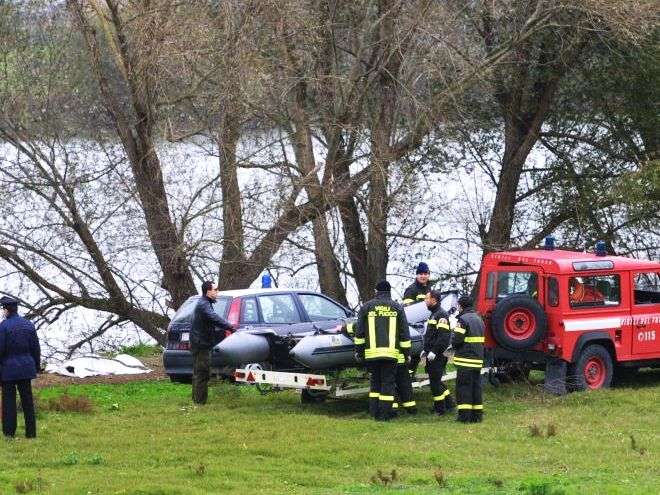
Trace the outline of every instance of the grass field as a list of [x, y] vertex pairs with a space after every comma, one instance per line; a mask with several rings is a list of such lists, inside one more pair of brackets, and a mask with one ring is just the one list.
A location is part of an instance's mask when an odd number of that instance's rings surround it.
[[[46, 406], [65, 392], [61, 387], [40, 390], [39, 437], [32, 442], [22, 438], [0, 442], [0, 493], [108, 494], [289, 493], [312, 494], [435, 493], [556, 495], [563, 494], [658, 494], [660, 485], [660, 372], [646, 373], [631, 387], [559, 397], [546, 396], [537, 385], [509, 385], [485, 390], [485, 423], [464, 426], [450, 419], [431, 416], [427, 390], [417, 392], [421, 410], [419, 416], [402, 418], [390, 423], [375, 423], [366, 417], [364, 400], [329, 401], [323, 404], [302, 405], [297, 394], [289, 391], [262, 396], [252, 387], [220, 383], [212, 387], [209, 405], [195, 408], [189, 399], [190, 387], [162, 382], [137, 382], [120, 385], [81, 385], [67, 388], [68, 395], [86, 395], [93, 401], [92, 413], [45, 411]], [[389, 481], [392, 470], [396, 470], [394, 481]]]

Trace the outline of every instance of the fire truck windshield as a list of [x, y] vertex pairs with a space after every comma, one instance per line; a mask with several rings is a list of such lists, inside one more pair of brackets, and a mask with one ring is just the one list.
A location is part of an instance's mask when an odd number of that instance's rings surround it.
[[538, 275], [534, 272], [498, 272], [497, 277], [497, 298], [500, 299], [515, 294], [525, 294], [535, 298], [538, 297]]

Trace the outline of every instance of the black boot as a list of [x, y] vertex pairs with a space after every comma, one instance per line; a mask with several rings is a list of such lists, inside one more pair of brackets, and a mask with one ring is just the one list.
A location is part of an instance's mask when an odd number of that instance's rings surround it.
[[445, 398], [444, 403], [444, 407], [447, 412], [450, 412], [454, 410], [456, 406], [455, 402], [451, 395], [450, 395]]
[[373, 397], [369, 398], [369, 415], [374, 418], [378, 417], [379, 402], [378, 398], [374, 398]]
[[433, 407], [432, 411], [437, 415], [440, 416], [444, 415], [447, 411], [446, 412], [445, 401], [443, 400], [441, 401], [435, 401]]
[[467, 423], [471, 422], [472, 418], [472, 411], [470, 410], [459, 410], [457, 416], [457, 420], [458, 422]]
[[483, 411], [481, 410], [473, 410], [472, 413], [471, 418], [471, 422], [474, 423], [481, 423], [483, 419]]
[[397, 418], [398, 414], [394, 411], [390, 410], [389, 412], [379, 412], [379, 414], [375, 417], [376, 421], [385, 421], [383, 422], [389, 421], [395, 418]]

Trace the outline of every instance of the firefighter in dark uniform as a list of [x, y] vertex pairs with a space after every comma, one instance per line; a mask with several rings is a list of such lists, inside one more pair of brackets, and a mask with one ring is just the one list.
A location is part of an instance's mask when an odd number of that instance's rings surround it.
[[483, 410], [481, 375], [484, 359], [484, 332], [485, 326], [483, 320], [473, 308], [473, 299], [465, 294], [459, 298], [458, 303], [459, 313], [457, 317], [457, 323], [453, 331], [454, 364], [457, 370], [456, 389], [456, 397], [458, 413], [457, 420], [461, 422], [482, 422]]
[[[430, 272], [428, 264], [424, 262], [420, 262], [416, 269], [416, 277], [415, 281], [405, 289], [403, 299], [403, 305], [405, 306], [416, 303], [423, 302], [430, 289], [429, 279], [430, 275]], [[409, 367], [410, 379], [412, 381], [420, 361], [420, 357], [416, 355], [410, 357], [411, 358]]]
[[424, 345], [421, 357], [426, 357], [426, 370], [428, 374], [433, 400], [433, 411], [438, 415], [442, 415], [454, 409], [455, 404], [449, 390], [442, 381], [448, 358], [443, 354], [451, 344], [451, 334], [449, 316], [440, 306], [441, 292], [432, 289], [426, 296], [426, 304], [431, 314], [428, 320], [424, 340]]
[[362, 306], [359, 311], [357, 318], [354, 341], [356, 349], [356, 358], [366, 362], [370, 375], [369, 412], [377, 420], [386, 421], [391, 419], [397, 415], [392, 411], [394, 399], [397, 363], [399, 351], [404, 355], [404, 363], [408, 364], [411, 345], [408, 324], [403, 307], [391, 299], [391, 285], [386, 281], [380, 281], [376, 287], [376, 297]]
[[429, 292], [430, 288], [429, 282], [430, 272], [428, 264], [424, 262], [420, 262], [416, 269], [416, 281], [404, 290], [403, 303], [404, 306], [424, 301], [427, 293]]
[[39, 341], [34, 324], [29, 320], [18, 315], [18, 300], [8, 296], [3, 296], [0, 300], [4, 320], [0, 324], [0, 382], [2, 382], [2, 429], [5, 436], [10, 438], [15, 436], [17, 425], [17, 415], [16, 392], [19, 394], [25, 422], [25, 437], [30, 438], [35, 438], [37, 433], [35, 411], [31, 383], [40, 369], [41, 354]]
[[397, 364], [395, 380], [395, 400], [393, 407], [398, 409], [400, 408], [410, 414], [417, 414], [417, 404], [413, 397], [412, 378], [409, 367], [407, 354], [405, 354], [399, 349], [397, 357]]
[[190, 338], [191, 349], [193, 360], [192, 397], [194, 402], [198, 404], [206, 404], [208, 397], [208, 385], [210, 378], [210, 349], [225, 337], [225, 330], [232, 332], [235, 328], [212, 309], [218, 294], [217, 285], [210, 281], [204, 281], [201, 286], [202, 294], [195, 306], [191, 327]]
[[[413, 398], [413, 390], [411, 378], [408, 365], [406, 361], [406, 355], [399, 349], [397, 356], [397, 364], [395, 382], [395, 400], [393, 404], [393, 409], [397, 409], [401, 408], [410, 414], [417, 414], [416, 402]], [[347, 321], [342, 328], [342, 332], [353, 340], [355, 336], [355, 330], [356, 324], [352, 321]]]

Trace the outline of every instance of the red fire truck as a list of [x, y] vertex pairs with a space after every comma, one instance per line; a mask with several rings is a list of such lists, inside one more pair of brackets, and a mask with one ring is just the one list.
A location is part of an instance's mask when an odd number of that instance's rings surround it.
[[546, 370], [545, 387], [555, 393], [609, 387], [613, 378], [643, 367], [660, 367], [660, 262], [607, 255], [603, 242], [598, 242], [595, 253], [578, 252], [554, 249], [554, 240], [549, 238], [544, 249], [490, 253], [484, 257], [481, 269], [477, 308], [486, 320], [486, 347], [495, 366], [505, 366], [521, 362], [532, 368]]

